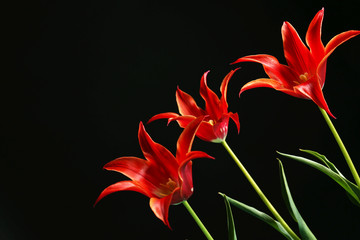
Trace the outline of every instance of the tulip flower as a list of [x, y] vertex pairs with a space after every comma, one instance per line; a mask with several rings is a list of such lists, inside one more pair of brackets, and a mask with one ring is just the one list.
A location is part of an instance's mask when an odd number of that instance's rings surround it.
[[192, 167], [192, 160], [196, 158], [213, 158], [206, 153], [199, 151], [191, 151], [192, 144], [197, 130], [203, 119], [199, 117], [187, 125], [178, 139], [177, 146], [176, 157], [163, 146], [153, 141], [140, 121], [138, 134], [139, 143], [145, 159], [130, 156], [118, 158], [106, 164], [104, 169], [118, 172], [124, 174], [132, 180], [122, 181], [118, 182], [104, 189], [97, 199], [95, 205], [103, 198], [111, 193], [125, 190], [138, 192], [150, 198], [150, 206], [155, 215], [161, 220], [170, 228], [168, 218], [169, 206], [173, 204], [178, 204], [188, 199], [193, 194]]
[[352, 30], [341, 33], [332, 38], [324, 48], [321, 38], [321, 30], [324, 13], [324, 9], [321, 9], [310, 23], [306, 36], [306, 42], [309, 47], [309, 50], [302, 41], [296, 31], [290, 23], [284, 22], [282, 29], [282, 34], [284, 53], [288, 65], [281, 65], [276, 58], [270, 55], [263, 54], [246, 56], [238, 59], [233, 63], [246, 62], [256, 62], [262, 64], [265, 71], [270, 79], [259, 79], [251, 81], [242, 87], [240, 94], [249, 89], [260, 87], [268, 87], [299, 98], [310, 99], [321, 108], [325, 110], [328, 114], [335, 118], [330, 111], [325, 99], [322, 91], [325, 81], [327, 59], [336, 48], [343, 43], [353, 37], [360, 34], [360, 31]]
[[184, 128], [193, 120], [201, 116], [205, 116], [203, 122], [200, 126], [196, 134], [200, 139], [211, 142], [221, 142], [225, 140], [228, 132], [229, 117], [235, 122], [239, 133], [240, 127], [239, 118], [237, 113], [228, 112], [228, 105], [226, 97], [228, 83], [236, 70], [236, 69], [227, 74], [222, 83], [220, 89], [222, 95], [219, 100], [218, 96], [207, 86], [207, 82], [206, 78], [209, 71], [205, 72], [202, 77], [200, 84], [200, 94], [205, 102], [205, 110], [198, 107], [194, 99], [188, 94], [182, 91], [178, 88], [176, 92], [176, 99], [180, 115], [172, 112], [162, 113], [154, 116], [148, 121], [151, 122], [158, 119], [168, 119], [168, 123], [174, 120], [176, 120], [180, 126]]

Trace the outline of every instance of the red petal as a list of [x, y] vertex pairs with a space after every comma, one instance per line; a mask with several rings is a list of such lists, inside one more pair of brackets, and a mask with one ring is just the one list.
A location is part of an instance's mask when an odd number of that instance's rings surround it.
[[226, 139], [227, 134], [228, 132], [228, 128], [229, 118], [228, 114], [224, 114], [219, 121], [215, 123], [213, 127], [214, 131], [214, 132], [217, 137], [216, 139], [212, 140], [212, 142], [217, 142], [215, 143], [221, 142]]
[[200, 125], [204, 118], [205, 117], [199, 117], [188, 124], [185, 129], [184, 129], [177, 142], [177, 147], [176, 158], [179, 163], [180, 163], [185, 160], [186, 156], [187, 153], [191, 151], [192, 144], [196, 133]]
[[340, 45], [346, 41], [360, 34], [360, 31], [356, 30], [351, 30], [339, 34], [332, 38], [328, 43], [325, 48], [325, 53], [327, 58], [339, 45]]
[[115, 192], [120, 191], [125, 191], [125, 190], [129, 191], [133, 191], [141, 193], [149, 197], [149, 194], [141, 188], [135, 184], [131, 181], [122, 181], [111, 185], [104, 189], [95, 202], [94, 206], [103, 198], [108, 195]]
[[234, 113], [236, 114], [230, 112], [229, 115], [231, 119], [235, 122], [237, 128], [238, 134], [240, 131], [240, 125], [238, 113]]
[[321, 33], [322, 23], [324, 15], [324, 9], [323, 7], [316, 15], [311, 22], [308, 29], [306, 36], [306, 40], [307, 44], [310, 48], [310, 51], [315, 61], [315, 64], [319, 64], [325, 54], [325, 49], [321, 40]]
[[326, 46], [325, 49], [325, 55], [319, 64], [317, 70], [317, 72], [320, 78], [320, 83], [321, 87], [323, 87], [325, 82], [325, 78], [326, 68], [327, 59], [336, 48], [343, 43], [348, 40], [360, 34], [360, 31], [352, 30], [350, 31], [344, 32], [339, 34], [332, 38]]
[[299, 95], [294, 92], [293, 88], [286, 88], [280, 83], [276, 80], [270, 79], [258, 79], [249, 82], [242, 87], [240, 91], [239, 95], [243, 92], [247, 90], [259, 87], [263, 87], [272, 88], [279, 91], [283, 92], [292, 96], [299, 97], [301, 97]]
[[229, 80], [232, 78], [233, 74], [240, 68], [236, 68], [238, 69], [232, 70], [227, 74], [223, 80], [222, 85], [221, 83], [220, 90], [222, 95], [220, 100], [221, 102], [222, 113], [227, 113], [228, 109], [227, 98], [227, 91]]
[[287, 62], [290, 68], [294, 70], [299, 77], [302, 74], [307, 73], [311, 75], [315, 73], [317, 64], [315, 64], [314, 60], [309, 51], [300, 38], [298, 34], [291, 24], [285, 21], [282, 27], [282, 33], [284, 53]]
[[[210, 142], [215, 139], [217, 139], [217, 138], [214, 132], [213, 125], [212, 125], [208, 122], [205, 121], [201, 123], [199, 128], [196, 133], [196, 136], [205, 141], [209, 141]], [[180, 126], [181, 127], [185, 128], [189, 123], [195, 119], [195, 117], [191, 116], [181, 116], [176, 118], [172, 119], [175, 120], [176, 120]]]
[[193, 159], [202, 158], [208, 158], [213, 159], [215, 158], [211, 156], [204, 152], [200, 151], [193, 151], [189, 152], [186, 156], [186, 161], [195, 160]]
[[270, 78], [276, 80], [280, 83], [286, 88], [289, 88], [294, 85], [294, 80], [297, 81], [298, 77], [288, 66], [280, 64], [276, 58], [270, 55], [261, 54], [259, 55], [252, 55], [240, 58], [233, 63], [244, 62], [255, 62], [259, 63], [263, 65], [265, 71]]
[[175, 180], [177, 175], [178, 166], [177, 162], [175, 158], [171, 153], [171, 152], [161, 145], [153, 141], [146, 131], [141, 121], [139, 127], [139, 131], [138, 135], [140, 146], [145, 157], [147, 159], [159, 169], [159, 172], [164, 172], [168, 173], [168, 176], [162, 176], [165, 177], [170, 177]]
[[219, 106], [220, 102], [220, 101], [217, 95], [207, 86], [207, 82], [206, 78], [209, 71], [208, 71], [203, 74], [200, 85], [200, 94], [205, 101], [206, 105], [205, 106], [205, 110], [207, 115], [210, 115], [210, 118], [217, 120], [221, 117], [222, 113]]
[[172, 122], [172, 119], [180, 116], [179, 114], [170, 112], [166, 112], [168, 113], [164, 113], [158, 114], [150, 118], [147, 123], [149, 123], [156, 120], [163, 119], [168, 119], [168, 125], [171, 120]]
[[161, 183], [166, 182], [169, 177], [168, 175], [164, 175], [156, 166], [158, 165], [153, 165], [148, 161], [139, 158], [133, 157], [121, 157], [110, 162], [105, 165], [103, 169], [119, 172], [130, 178], [139, 186], [150, 194], [156, 194], [160, 191], [161, 193]]
[[182, 91], [178, 88], [176, 92], [176, 99], [180, 115], [192, 115], [196, 117], [200, 116], [204, 114], [204, 110], [198, 107], [195, 101], [192, 97], [192, 96]]
[[328, 114], [334, 118], [335, 118], [333, 114], [331, 113], [323, 95], [323, 94], [319, 81], [316, 79], [310, 79], [304, 83], [294, 87], [295, 91], [299, 91], [302, 94], [306, 96], [313, 101], [321, 108], [325, 110]]
[[193, 193], [193, 187], [192, 168], [192, 161], [188, 160], [185, 160], [181, 165], [179, 169], [179, 176], [182, 182], [180, 191], [182, 201], [185, 200], [189, 199], [190, 197]]
[[171, 229], [170, 224], [169, 226], [168, 216], [170, 204], [172, 200], [172, 194], [169, 195], [163, 198], [151, 198], [150, 201], [150, 206], [152, 210], [157, 217], [164, 222], [164, 224], [170, 228]]

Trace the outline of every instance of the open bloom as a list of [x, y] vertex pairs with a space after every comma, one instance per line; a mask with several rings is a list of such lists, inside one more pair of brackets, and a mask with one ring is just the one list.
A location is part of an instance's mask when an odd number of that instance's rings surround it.
[[234, 73], [237, 69], [227, 74], [222, 83], [220, 89], [222, 95], [219, 100], [218, 96], [207, 86], [207, 82], [206, 78], [209, 71], [205, 72], [202, 77], [200, 84], [200, 94], [205, 102], [205, 110], [198, 107], [194, 99], [188, 94], [182, 91], [178, 88], [176, 92], [176, 99], [180, 115], [176, 113], [169, 112], [156, 115], [151, 118], [149, 122], [159, 119], [167, 118], [168, 122], [176, 120], [181, 127], [185, 127], [193, 120], [201, 116], [205, 117], [196, 134], [200, 138], [203, 140], [213, 142], [221, 142], [227, 137], [228, 129], [229, 117], [235, 122], [239, 133], [240, 127], [239, 118], [237, 113], [228, 112], [228, 105], [226, 97], [228, 83]]
[[150, 206], [155, 215], [160, 219], [170, 228], [168, 217], [169, 206], [172, 204], [178, 204], [189, 198], [193, 192], [192, 169], [192, 160], [196, 158], [212, 158], [206, 153], [199, 151], [191, 151], [192, 144], [197, 130], [203, 119], [198, 117], [186, 127], [178, 139], [177, 146], [176, 157], [163, 146], [153, 141], [146, 131], [142, 123], [140, 122], [138, 134], [139, 142], [140, 146], [145, 157], [145, 159], [134, 157], [121, 157], [110, 162], [105, 165], [103, 169], [119, 172], [130, 178], [131, 180], [118, 182], [104, 189], [97, 199], [95, 204], [106, 196], [114, 192], [127, 190], [141, 193], [150, 198]]
[[282, 29], [282, 34], [284, 53], [288, 66], [280, 64], [276, 58], [272, 56], [263, 54], [246, 56], [238, 59], [233, 63], [246, 62], [256, 62], [262, 64], [266, 73], [270, 79], [260, 79], [254, 80], [244, 85], [239, 94], [246, 90], [258, 87], [270, 87], [295, 97], [309, 99], [316, 103], [319, 107], [323, 109], [330, 115], [334, 117], [331, 113], [323, 95], [322, 89], [325, 83], [326, 67], [327, 60], [330, 55], [339, 45], [360, 33], [360, 31], [351, 30], [339, 34], [332, 38], [325, 47], [321, 40], [321, 30], [324, 13], [324, 9], [321, 9], [316, 15], [309, 25], [306, 36], [306, 42], [309, 47], [309, 50], [302, 41], [296, 31], [290, 23], [284, 22]]

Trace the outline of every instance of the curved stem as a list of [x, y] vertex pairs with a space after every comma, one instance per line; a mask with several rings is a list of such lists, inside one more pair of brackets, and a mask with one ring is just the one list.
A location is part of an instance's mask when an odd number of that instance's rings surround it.
[[286, 230], [294, 239], [300, 240], [300, 239], [287, 224], [277, 211], [266, 197], [259, 187], [237, 157], [226, 142], [225, 140], [221, 142], [224, 147], [228, 152], [238, 166], [252, 186], [259, 196], [264, 203], [274, 216]]
[[347, 151], [345, 146], [342, 141], [333, 124], [326, 111], [319, 107], [320, 111], [322, 114], [331, 131], [334, 136], [335, 139], [338, 144], [343, 155], [348, 165], [353, 176], [358, 187], [360, 188], [360, 178], [354, 165], [348, 152]]
[[208, 240], [213, 240], [212, 236], [210, 234], [199, 218], [189, 204], [186, 200], [182, 202], [185, 207], [193, 218], [204, 234]]

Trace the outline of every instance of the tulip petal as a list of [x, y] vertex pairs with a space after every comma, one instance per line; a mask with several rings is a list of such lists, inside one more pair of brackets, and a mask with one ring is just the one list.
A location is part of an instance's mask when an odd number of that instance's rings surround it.
[[306, 42], [310, 49], [310, 51], [315, 61], [315, 64], [319, 64], [325, 54], [325, 49], [323, 44], [321, 40], [321, 33], [322, 23], [324, 15], [324, 8], [322, 8], [315, 16], [311, 22], [308, 29], [306, 36]]
[[314, 74], [316, 70], [315, 62], [309, 50], [302, 41], [293, 26], [289, 22], [284, 22], [282, 29], [282, 33], [284, 53], [287, 62], [290, 68], [294, 70], [298, 76], [305, 73]]
[[351, 30], [339, 34], [332, 38], [328, 43], [325, 48], [325, 52], [326, 56], [324, 57], [326, 58], [340, 45], [346, 41], [360, 34], [360, 31], [358, 30]]
[[276, 80], [272, 79], [257, 79], [252, 81], [251, 81], [244, 85], [241, 89], [239, 95], [243, 92], [250, 89], [261, 87], [273, 88], [274, 89], [283, 92], [292, 96], [300, 97], [291, 89], [285, 88], [283, 85]]
[[163, 119], [168, 119], [168, 125], [172, 120], [173, 119], [180, 116], [179, 114], [170, 112], [166, 112], [168, 113], [164, 113], [158, 114], [150, 118], [147, 123], [149, 123], [156, 120]]
[[313, 101], [321, 108], [325, 110], [328, 114], [334, 118], [336, 117], [330, 112], [330, 111], [323, 94], [322, 89], [318, 80], [315, 80], [311, 79], [306, 82], [295, 87], [294, 88], [294, 89]]
[[192, 115], [196, 117], [203, 115], [204, 115], [204, 110], [198, 107], [195, 101], [192, 96], [182, 91], [178, 88], [176, 92], [176, 99], [180, 115]]
[[221, 86], [220, 87], [220, 91], [222, 95], [220, 100], [221, 102], [221, 108], [223, 113], [226, 113], [228, 111], [227, 96], [227, 90], [229, 81], [232, 77], [235, 72], [241, 68], [236, 68], [235, 70], [231, 70], [225, 77], [222, 82]]
[[109, 186], [103, 190], [95, 202], [94, 205], [95, 206], [101, 199], [110, 194], [119, 191], [133, 191], [138, 192], [146, 196], [150, 197], [148, 193], [138, 186], [132, 181], [122, 181], [117, 183], [116, 183]]
[[254, 62], [262, 64], [263, 67], [266, 73], [269, 77], [270, 78], [276, 80], [280, 83], [286, 88], [289, 88], [294, 85], [294, 80], [295, 82], [298, 78], [298, 77], [288, 66], [280, 64], [276, 58], [270, 55], [262, 54], [258, 54], [260, 55], [251, 55], [240, 58], [233, 63], [231, 64], [233, 64], [241, 62]]
[[150, 198], [150, 206], [152, 210], [156, 216], [157, 217], [164, 222], [164, 224], [170, 228], [171, 230], [168, 219], [169, 208], [172, 200], [173, 194], [171, 194], [162, 198]]
[[170, 151], [161, 145], [153, 141], [149, 135], [146, 131], [142, 122], [140, 122], [138, 135], [139, 141], [140, 146], [145, 157], [148, 160], [153, 164], [155, 164], [158, 169], [159, 167], [159, 172], [168, 172], [170, 177], [177, 176], [177, 170], [178, 166], [177, 162], [175, 158]]
[[169, 176], [163, 174], [160, 170], [156, 165], [152, 165], [151, 162], [139, 158], [133, 157], [122, 157], [114, 160], [106, 164], [103, 168], [107, 170], [119, 172], [130, 178], [132, 180], [140, 187], [145, 190], [149, 193], [155, 194], [161, 191], [161, 183], [166, 182]]
[[196, 132], [204, 118], [204, 116], [197, 118], [188, 124], [181, 134], [177, 142], [177, 145], [176, 158], [179, 163], [186, 159], [186, 154], [191, 151], [192, 144], [195, 137]]
[[210, 114], [210, 118], [216, 120], [220, 118], [222, 114], [222, 113], [219, 108], [219, 105], [220, 101], [217, 95], [207, 86], [207, 82], [206, 78], [209, 72], [210, 71], [208, 71], [203, 74], [200, 84], [200, 94], [204, 100], [205, 102], [205, 111], [209, 116]]
[[240, 132], [240, 125], [238, 113], [235, 113], [229, 112], [229, 117], [233, 120], [236, 125], [238, 133]]
[[180, 192], [182, 200], [186, 200], [190, 198], [190, 197], [193, 193], [193, 187], [192, 168], [192, 161], [188, 160], [187, 160], [183, 162], [179, 168], [179, 176], [182, 182]]

